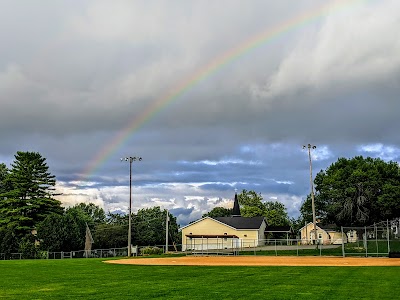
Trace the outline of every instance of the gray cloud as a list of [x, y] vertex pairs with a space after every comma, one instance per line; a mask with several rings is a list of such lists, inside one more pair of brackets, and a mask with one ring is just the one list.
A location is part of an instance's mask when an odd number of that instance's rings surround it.
[[[369, 155], [398, 160], [400, 145], [397, 129], [399, 125], [400, 50], [398, 34], [400, 9], [398, 1], [390, 0], [358, 2], [286, 32], [222, 66], [166, 103], [158, 110], [153, 106], [157, 100], [169, 99], [167, 95], [188, 80], [195, 78], [210, 62], [268, 29], [272, 30], [287, 21], [327, 3], [323, 1], [254, 1], [244, 6], [242, 1], [204, 1], [200, 3], [167, 1], [119, 1], [115, 3], [101, 1], [57, 2], [45, 1], [39, 5], [6, 0], [0, 13], [0, 129], [0, 161], [10, 164], [16, 151], [38, 151], [46, 157], [52, 172], [57, 176], [64, 194], [62, 200], [67, 206], [82, 201], [93, 201], [111, 211], [123, 211], [127, 209], [128, 190], [128, 165], [120, 163], [119, 158], [130, 155], [142, 155], [143, 162], [134, 165], [135, 209], [156, 205], [175, 210], [182, 225], [198, 217], [216, 205], [231, 206], [234, 189], [252, 189], [262, 193], [265, 199], [277, 199], [286, 205], [291, 215], [297, 215], [300, 204], [309, 191], [307, 154], [300, 147], [310, 141], [318, 146], [313, 158], [315, 172], [326, 168], [340, 156]], [[146, 120], [90, 174], [81, 175], [90, 163], [105, 147], [111, 146], [115, 137], [132, 122], [147, 116]]]

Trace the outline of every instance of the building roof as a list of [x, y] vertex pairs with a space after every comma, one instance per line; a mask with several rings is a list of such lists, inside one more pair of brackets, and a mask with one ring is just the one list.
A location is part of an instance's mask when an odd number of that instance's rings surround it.
[[234, 235], [223, 235], [225, 234], [219, 235], [197, 235], [187, 234], [186, 237], [195, 238], [238, 238], [238, 236]]
[[285, 226], [268, 226], [265, 230], [265, 232], [293, 232], [293, 228], [289, 225]]
[[338, 231], [338, 226], [337, 226], [334, 224], [328, 224], [324, 225], [322, 224], [318, 224], [317, 228], [318, 227], [319, 227], [324, 230], [327, 231]]
[[264, 221], [265, 221], [264, 217], [261, 216], [257, 217], [249, 217], [234, 216], [230, 217], [218, 217], [212, 218], [220, 222], [232, 227], [236, 229], [259, 229]]
[[[319, 229], [328, 232], [328, 231], [330, 232], [335, 231], [333, 232], [338, 232], [340, 231], [336, 225], [334, 224], [328, 224], [324, 225], [320, 223], [317, 223], [316, 226], [317, 226], [317, 230]], [[299, 229], [300, 232], [303, 228], [304, 228], [309, 225], [313, 225], [313, 222], [309, 222], [304, 226]]]

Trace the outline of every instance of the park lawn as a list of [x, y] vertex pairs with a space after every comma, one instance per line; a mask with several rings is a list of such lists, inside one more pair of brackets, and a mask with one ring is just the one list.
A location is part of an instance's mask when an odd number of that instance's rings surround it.
[[398, 277], [400, 267], [242, 267], [148, 266], [107, 264], [98, 259], [65, 259], [63, 260], [34, 260], [0, 261], [0, 299], [163, 299], [322, 299], [391, 299], [400, 294], [400, 287]]

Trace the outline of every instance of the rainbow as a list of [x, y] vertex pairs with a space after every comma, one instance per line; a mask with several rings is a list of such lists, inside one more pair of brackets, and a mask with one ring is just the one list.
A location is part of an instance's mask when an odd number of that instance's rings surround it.
[[90, 176], [117, 150], [127, 141], [130, 136], [158, 114], [166, 107], [178, 99], [195, 85], [209, 77], [218, 70], [229, 64], [255, 49], [272, 41], [276, 38], [290, 31], [300, 28], [325, 16], [345, 10], [371, 0], [335, 0], [329, 2], [310, 11], [304, 12], [273, 27], [265, 30], [253, 36], [229, 50], [216, 57], [187, 77], [179, 82], [165, 93], [149, 104], [139, 117], [134, 118], [123, 128], [118, 132], [112, 140], [107, 142], [103, 148], [96, 154], [83, 171], [79, 179], [82, 180]]

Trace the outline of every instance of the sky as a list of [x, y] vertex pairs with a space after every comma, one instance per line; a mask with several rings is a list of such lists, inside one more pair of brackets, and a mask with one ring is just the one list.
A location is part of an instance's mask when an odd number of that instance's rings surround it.
[[132, 163], [132, 211], [155, 206], [169, 210], [183, 226], [217, 206], [232, 207], [235, 190], [253, 190], [262, 195], [265, 201], [281, 201], [291, 217], [297, 217], [302, 203], [310, 191], [308, 152], [301, 147], [309, 143], [317, 147], [312, 151], [313, 175], [327, 168], [340, 157], [368, 156], [397, 161], [400, 157], [400, 100], [400, 2], [396, 0], [258, 0], [246, 1], [228, 0], [210, 1], [96, 0], [56, 1], [0, 0], [0, 161], [10, 167], [17, 151], [36, 151], [46, 158], [51, 172], [57, 179], [58, 198], [66, 208], [80, 202], [94, 203], [111, 212], [127, 213], [129, 205], [129, 163], [119, 158], [131, 156], [143, 157]]

